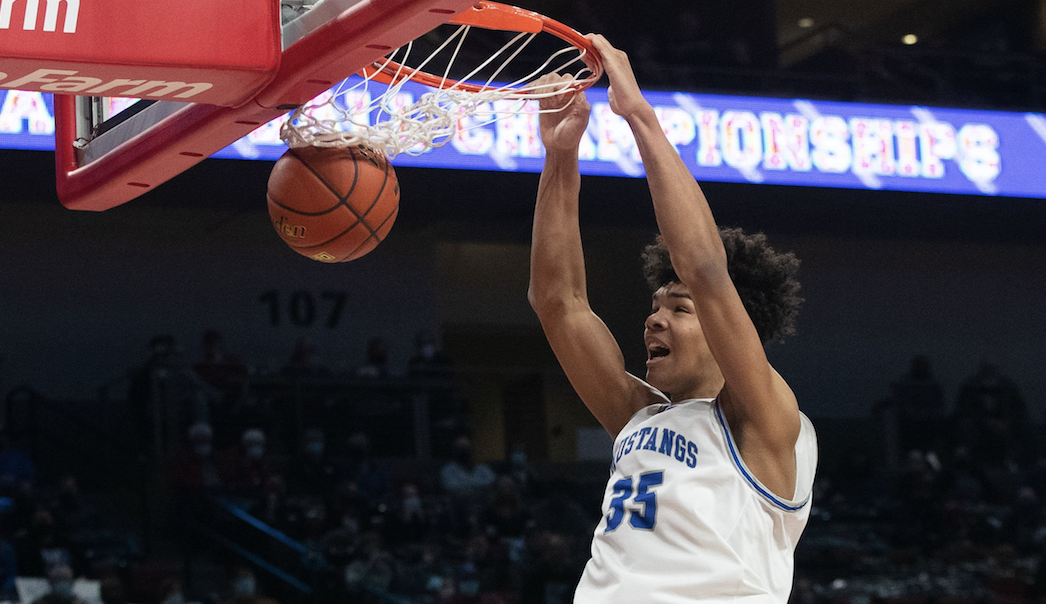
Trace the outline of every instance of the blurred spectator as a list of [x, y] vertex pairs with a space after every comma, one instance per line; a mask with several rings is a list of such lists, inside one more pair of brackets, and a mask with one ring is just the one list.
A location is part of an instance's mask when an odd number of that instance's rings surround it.
[[156, 335], [148, 342], [148, 356], [142, 365], [132, 370], [128, 394], [131, 416], [135, 421], [136, 434], [150, 444], [154, 435], [155, 412], [153, 402], [157, 395], [158, 387], [156, 383], [157, 373], [167, 368], [174, 353], [175, 343], [173, 336], [167, 335]]
[[496, 475], [487, 465], [475, 462], [471, 439], [466, 436], [459, 436], [455, 441], [451, 460], [444, 465], [440, 472], [440, 484], [444, 491], [450, 494], [464, 496], [485, 490], [493, 484], [496, 479]]
[[485, 534], [497, 543], [503, 544], [507, 547], [520, 548], [527, 532], [529, 521], [529, 514], [523, 503], [519, 488], [515, 481], [509, 475], [498, 478], [496, 485], [494, 500], [485, 510], [482, 518]]
[[[939, 512], [937, 502], [939, 498], [939, 474], [941, 470], [941, 464], [934, 453], [927, 453], [917, 450], [912, 450], [907, 453], [906, 462], [898, 481], [897, 496], [902, 505], [900, 512], [904, 521], [898, 523], [898, 529], [895, 535], [895, 545], [899, 548], [909, 548], [914, 552], [930, 554], [929, 548], [937, 545], [936, 541], [938, 534], [937, 520]], [[925, 547], [927, 551], [918, 551]]]
[[171, 474], [173, 486], [181, 493], [193, 495], [218, 491], [225, 486], [225, 478], [222, 474], [220, 465], [216, 459], [213, 446], [213, 430], [208, 423], [197, 423], [190, 427], [188, 434], [188, 448], [180, 452], [172, 461]]
[[284, 376], [301, 378], [318, 377], [326, 375], [330, 372], [322, 361], [317, 344], [303, 337], [296, 344], [289, 360], [282, 371]]
[[[459, 586], [461, 594], [474, 596], [473, 602], [504, 602], [511, 585], [510, 562], [507, 549], [495, 543], [484, 534], [478, 533], [470, 537], [465, 547], [465, 562], [459, 572]], [[465, 578], [472, 574], [471, 584]]]
[[160, 586], [159, 595], [159, 604], [186, 604], [186, 598], [185, 598], [181, 581], [174, 579], [168, 579]]
[[[294, 447], [303, 425], [312, 425], [322, 422], [332, 398], [324, 387], [314, 387], [330, 374], [330, 369], [324, 361], [316, 343], [306, 338], [302, 338], [297, 341], [288, 362], [282, 369], [281, 374], [284, 378], [303, 381], [307, 386], [292, 393], [279, 396], [268, 405], [267, 415], [272, 415], [265, 425], [269, 428], [275, 442], [287, 443]], [[256, 422], [262, 418], [255, 418]]]
[[59, 532], [52, 515], [47, 509], [37, 508], [28, 531], [23, 531], [16, 537], [15, 546], [18, 572], [20, 576], [31, 576], [36, 577], [47, 576], [50, 569], [61, 566], [73, 568], [74, 564], [70, 550], [66, 547], [63, 537]]
[[458, 564], [455, 569], [453, 575], [456, 592], [452, 594], [447, 594], [440, 600], [440, 604], [478, 604], [480, 596], [481, 584], [480, 573], [473, 556], [469, 556], [465, 561]]
[[236, 356], [229, 353], [226, 348], [223, 336], [216, 330], [212, 329], [205, 332], [202, 339], [203, 349], [203, 358], [193, 368], [203, 381], [215, 388], [224, 391], [231, 386], [235, 390], [235, 394], [239, 394], [239, 388], [243, 387], [243, 382], [247, 375], [248, 369]]
[[292, 510], [288, 503], [288, 493], [286, 483], [282, 475], [276, 474], [267, 477], [263, 490], [260, 505], [252, 512], [261, 520], [270, 526], [282, 532], [289, 532], [293, 518], [297, 517], [297, 512]]
[[242, 497], [255, 501], [260, 501], [265, 487], [269, 478], [276, 472], [275, 462], [267, 450], [267, 440], [264, 432], [257, 428], [251, 428], [244, 431], [241, 437], [240, 447], [230, 452], [228, 460], [229, 468], [227, 472], [229, 478], [227, 491], [234, 496]]
[[794, 584], [793, 590], [789, 597], [788, 604], [818, 604], [821, 600], [815, 590], [814, 584], [810, 579], [803, 577], [796, 577]]
[[400, 557], [400, 565], [396, 583], [397, 592], [424, 602], [430, 602], [433, 594], [437, 592], [443, 585], [445, 576], [449, 576], [452, 572], [447, 563], [441, 558], [441, 549], [438, 543], [430, 542], [422, 544], [418, 544], [405, 548]]
[[395, 561], [388, 551], [384, 547], [380, 534], [376, 531], [367, 531], [361, 535], [358, 553], [345, 569], [344, 574], [346, 586], [350, 594], [354, 594], [357, 599], [364, 593], [377, 594], [386, 594], [395, 578]]
[[243, 566], [238, 566], [233, 570], [230, 582], [230, 587], [231, 595], [225, 604], [277, 604], [275, 600], [259, 595], [258, 585], [254, 572], [248, 568]]
[[19, 484], [26, 483], [32, 483], [35, 476], [35, 468], [27, 452], [16, 446], [6, 427], [0, 427], [0, 496], [12, 496], [17, 490]]
[[59, 564], [50, 569], [46, 576], [47, 576], [51, 589], [50, 593], [35, 600], [33, 604], [84, 604], [82, 600], [73, 594], [74, 573], [68, 565]]
[[12, 523], [13, 517], [10, 510], [1, 510], [0, 515], [0, 600], [18, 600], [15, 580], [18, 575], [17, 560], [17, 554], [12, 541], [13, 528]]
[[388, 354], [384, 338], [377, 336], [372, 338], [367, 342], [366, 359], [364, 363], [356, 369], [355, 374], [358, 377], [372, 379], [380, 379], [389, 377], [388, 360]]
[[880, 498], [884, 497], [890, 492], [884, 478], [880, 474], [881, 467], [866, 452], [855, 449], [850, 449], [840, 456], [838, 463], [838, 471], [831, 477], [827, 476], [814, 488], [827, 488], [834, 485], [834, 494], [842, 502], [852, 505], [870, 504]]
[[344, 482], [351, 484], [350, 489], [365, 501], [376, 503], [383, 501], [389, 493], [389, 480], [388, 475], [372, 457], [369, 438], [364, 433], [355, 433], [347, 440], [346, 465], [344, 475]]
[[983, 505], [985, 500], [982, 479], [978, 469], [974, 464], [966, 448], [959, 446], [954, 449], [941, 477], [941, 489], [946, 503], [966, 508], [971, 508]]
[[176, 345], [173, 335], [161, 334], [151, 338], [148, 344], [148, 356], [144, 364], [132, 371], [130, 388], [128, 396], [136, 400], [145, 401], [151, 398], [153, 372], [157, 369], [168, 368], [175, 353]]
[[585, 512], [571, 494], [574, 484], [569, 480], [560, 476], [552, 481], [548, 492], [532, 510], [533, 523], [536, 530], [559, 535], [566, 538], [577, 555], [581, 555], [582, 550], [587, 552], [593, 530], [598, 519]]
[[521, 593], [520, 604], [571, 604], [574, 589], [582, 574], [583, 566], [573, 555], [568, 538], [561, 534], [550, 531], [541, 531], [532, 539]]
[[409, 377], [418, 381], [426, 398], [430, 421], [433, 453], [437, 456], [445, 456], [449, 454], [454, 438], [462, 432], [468, 421], [467, 405], [459, 396], [453, 378], [452, 365], [449, 357], [442, 349], [435, 334], [431, 330], [424, 329], [416, 332], [414, 340], [414, 350], [408, 362], [407, 372]]
[[37, 511], [41, 506], [37, 491], [33, 482], [23, 481], [17, 485], [16, 491], [11, 499], [13, 505], [12, 518], [12, 525], [16, 531], [24, 529], [32, 524], [33, 518]]
[[100, 596], [102, 604], [129, 604], [127, 591], [122, 580], [116, 576], [109, 576], [101, 580], [100, 585]]
[[341, 473], [327, 447], [324, 431], [316, 426], [305, 431], [302, 441], [301, 449], [292, 461], [289, 473], [290, 485], [294, 494], [316, 499], [324, 503], [329, 503], [335, 492], [337, 483]]
[[234, 598], [245, 597], [255, 597], [257, 590], [257, 583], [255, 575], [250, 569], [241, 566], [236, 568], [231, 579], [231, 590]]
[[943, 389], [933, 375], [931, 363], [928, 357], [919, 355], [912, 358], [909, 370], [891, 385], [895, 405], [900, 451], [906, 453], [914, 449], [924, 451], [931, 450], [940, 451], [946, 434], [943, 397]]
[[525, 447], [518, 443], [513, 445], [508, 457], [508, 462], [504, 469], [504, 473], [509, 476], [514, 480], [520, 491], [521, 495], [525, 502], [533, 494], [537, 486], [538, 478], [537, 473], [533, 466], [529, 463], [527, 453]]
[[388, 522], [387, 531], [391, 542], [396, 545], [422, 542], [428, 531], [428, 516], [424, 508], [418, 487], [414, 484], [408, 483], [402, 486], [400, 497], [393, 509]]
[[471, 440], [466, 436], [459, 436], [454, 443], [452, 459], [440, 469], [440, 486], [448, 497], [450, 505], [451, 521], [456, 530], [461, 533], [479, 529], [480, 515], [490, 499], [492, 485], [496, 479], [494, 472], [485, 464], [475, 462]]
[[216, 390], [219, 394], [211, 406], [210, 422], [217, 432], [219, 442], [227, 442], [231, 430], [234, 430], [234, 418], [237, 407], [244, 398], [249, 370], [238, 358], [227, 351], [223, 337], [216, 329], [206, 330], [203, 336], [203, 359], [192, 367], [197, 376], [205, 383]]
[[413, 377], [444, 377], [450, 373], [450, 360], [440, 347], [434, 334], [427, 330], [421, 330], [416, 333], [414, 343], [414, 352], [408, 363], [408, 374]]
[[[1015, 500], [1008, 511], [1005, 527], [1007, 542], [1012, 543], [1020, 555], [1027, 556], [1037, 556], [1040, 549], [1046, 542], [1046, 512], [1038, 495], [1031, 487], [1021, 487], [1018, 492]], [[1040, 558], [1039, 564], [1044, 564]]]
[[953, 420], [957, 444], [968, 449], [976, 462], [991, 464], [1019, 463], [1026, 461], [1025, 429], [1028, 419], [1024, 400], [1015, 384], [1007, 377], [1002, 374], [998, 365], [984, 361], [975, 375], [964, 382], [957, 397]]
[[157, 335], [150, 340], [148, 357], [144, 364], [132, 371], [128, 395], [129, 415], [134, 423], [135, 432], [140, 439], [139, 445], [146, 454], [165, 454], [165, 448], [175, 441], [181, 431], [196, 422], [209, 422], [209, 405], [216, 392], [200, 379], [183, 358], [174, 338], [169, 335]]
[[316, 547], [327, 562], [343, 570], [351, 562], [359, 547], [361, 529], [360, 525], [361, 521], [358, 509], [352, 508], [345, 511], [338, 520], [338, 524], [317, 540]]
[[73, 538], [77, 533], [89, 529], [98, 524], [99, 518], [99, 513], [97, 509], [83, 500], [76, 478], [68, 474], [59, 478], [56, 500], [52, 508], [52, 512], [61, 533]]

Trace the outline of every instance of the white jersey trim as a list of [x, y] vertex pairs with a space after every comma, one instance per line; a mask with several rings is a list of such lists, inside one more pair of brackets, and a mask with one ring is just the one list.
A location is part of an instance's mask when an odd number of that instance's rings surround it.
[[728, 449], [735, 466], [746, 481], [759, 493], [772, 504], [781, 509], [788, 512], [795, 512], [800, 510], [808, 504], [811, 494], [807, 493], [806, 497], [800, 501], [790, 501], [780, 498], [769, 491], [751, 474], [737, 450], [729, 428], [725, 420], [720, 403], [717, 398], [714, 404], [716, 417], [723, 431]]

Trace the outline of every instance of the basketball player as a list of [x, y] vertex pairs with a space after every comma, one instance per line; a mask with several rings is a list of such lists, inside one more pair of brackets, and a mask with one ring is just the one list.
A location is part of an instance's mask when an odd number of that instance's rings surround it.
[[575, 594], [575, 604], [786, 603], [792, 584], [794, 548], [807, 521], [817, 454], [815, 433], [786, 382], [768, 363], [763, 343], [792, 332], [798, 304], [795, 257], [769, 249], [764, 236], [717, 228], [703, 193], [664, 134], [651, 105], [642, 96], [626, 55], [598, 35], [590, 35], [610, 77], [610, 109], [628, 121], [641, 154], [661, 236], [644, 252], [645, 270], [653, 288], [652, 309], [645, 322], [644, 341], [648, 356], [645, 382], [625, 371], [622, 353], [610, 332], [589, 306], [578, 216], [579, 191], [578, 146], [587, 124], [590, 107], [582, 93], [543, 100], [543, 108], [567, 107], [561, 112], [541, 114], [540, 128], [546, 155], [535, 209], [529, 296], [552, 348], [578, 395], [615, 440], [613, 461], [589, 560]]

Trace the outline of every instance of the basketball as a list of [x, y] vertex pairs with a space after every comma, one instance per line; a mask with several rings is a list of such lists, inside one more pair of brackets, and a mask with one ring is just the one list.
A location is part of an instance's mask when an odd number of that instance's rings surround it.
[[314, 260], [331, 263], [348, 261], [361, 257], [375, 248], [389, 232], [398, 213], [399, 187], [395, 172], [383, 154], [360, 146], [343, 148], [302, 147], [289, 149], [275, 164], [268, 181], [267, 203], [272, 223], [279, 236], [295, 251]]

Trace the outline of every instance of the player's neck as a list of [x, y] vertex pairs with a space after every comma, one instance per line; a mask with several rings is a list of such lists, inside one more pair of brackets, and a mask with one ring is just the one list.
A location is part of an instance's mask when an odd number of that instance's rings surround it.
[[677, 392], [666, 393], [672, 403], [677, 403], [685, 400], [698, 399], [715, 399], [723, 389], [724, 385], [724, 379], [719, 375], [717, 379], [711, 379], [702, 381], [689, 388], [682, 389]]

